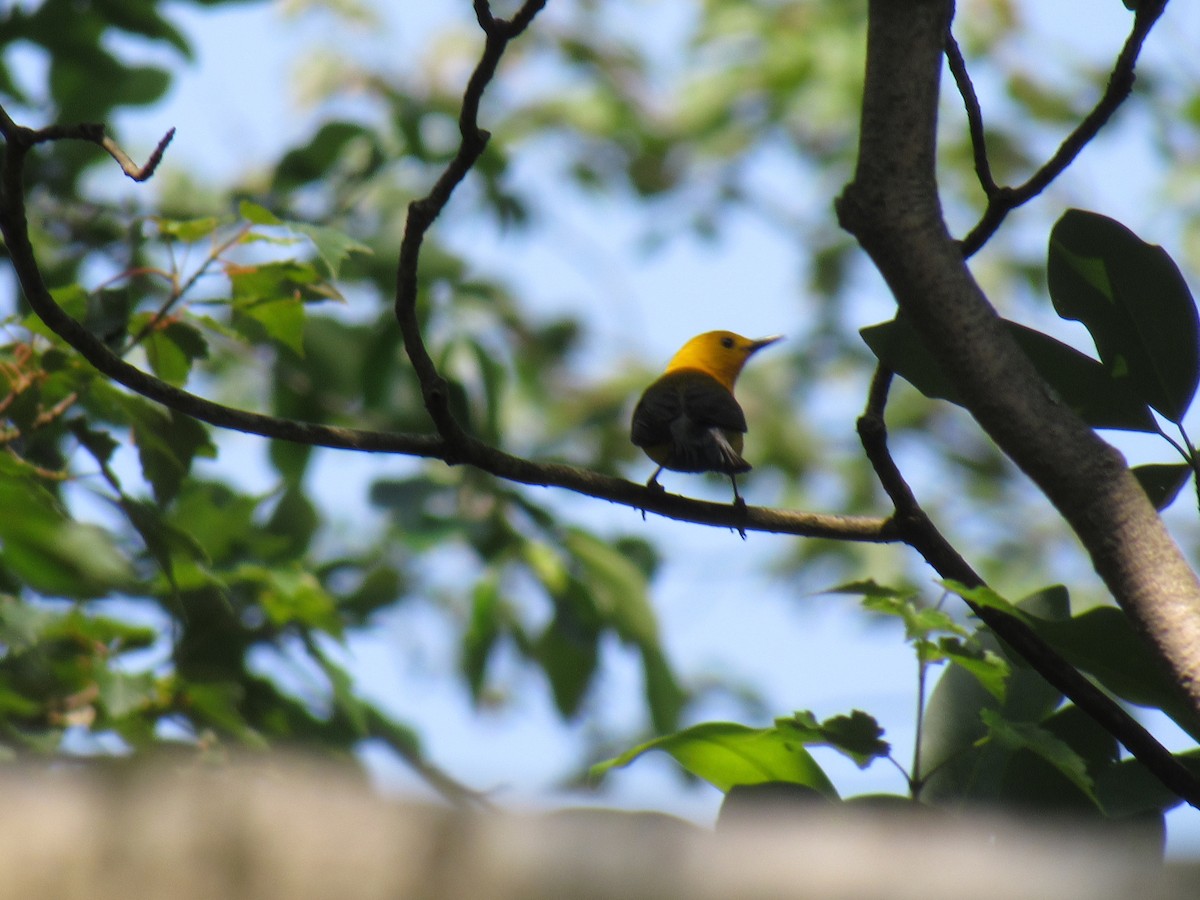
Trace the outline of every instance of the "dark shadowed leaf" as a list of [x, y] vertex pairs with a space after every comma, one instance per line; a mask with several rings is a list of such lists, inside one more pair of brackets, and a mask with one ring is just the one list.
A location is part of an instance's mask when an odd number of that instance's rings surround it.
[[1200, 323], [1191, 293], [1177, 266], [1163, 248], [1145, 242], [1119, 222], [1095, 213], [1075, 209], [1065, 212], [1053, 229], [1049, 243], [1048, 281], [1051, 298], [1060, 317], [1081, 321], [1092, 335], [1101, 359], [1111, 374], [1128, 382], [1136, 395], [1172, 422], [1179, 422], [1190, 404], [1200, 378]]
[[1176, 464], [1147, 464], [1134, 467], [1132, 471], [1156, 509], [1163, 510], [1173, 502], [1192, 475], [1192, 467], [1183, 463]]
[[819, 722], [810, 711], [797, 712], [792, 717], [776, 719], [776, 727], [784, 732], [791, 731], [801, 743], [808, 745], [818, 744], [830, 746], [849, 757], [861, 768], [865, 768], [877, 758], [886, 757], [891, 751], [890, 744], [882, 739], [883, 731], [875, 718], [859, 710], [853, 710], [849, 716], [839, 715]]
[[[1015, 323], [1006, 322], [1011, 334], [1045, 380], [1084, 421], [1096, 428], [1151, 432], [1157, 430], [1149, 409], [1132, 394], [1127, 379], [1114, 377], [1101, 363], [1046, 335]], [[861, 336], [881, 362], [906, 379], [927, 397], [942, 399], [959, 405], [963, 402], [959, 391], [946, 377], [906, 319], [895, 319], [888, 322], [862, 329]]]

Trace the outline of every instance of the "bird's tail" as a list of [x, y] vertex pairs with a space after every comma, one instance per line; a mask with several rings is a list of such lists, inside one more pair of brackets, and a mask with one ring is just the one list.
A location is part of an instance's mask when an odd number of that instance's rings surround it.
[[714, 462], [712, 470], [732, 475], [741, 474], [750, 471], [752, 467], [731, 444], [722, 429], [716, 427], [709, 429], [712, 440], [711, 447], [717, 458]]

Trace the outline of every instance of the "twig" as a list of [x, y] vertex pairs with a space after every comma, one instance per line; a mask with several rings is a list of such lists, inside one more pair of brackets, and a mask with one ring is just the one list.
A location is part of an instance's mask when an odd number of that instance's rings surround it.
[[446, 443], [446, 461], [452, 464], [465, 461], [479, 450], [476, 440], [467, 434], [451, 414], [446, 381], [438, 372], [425, 346], [417, 316], [419, 255], [425, 235], [447, 204], [453, 191], [463, 180], [482, 154], [490, 137], [478, 124], [479, 107], [483, 93], [494, 76], [500, 59], [511, 40], [521, 34], [545, 4], [546, 0], [528, 0], [511, 20], [498, 19], [493, 16], [487, 0], [475, 0], [474, 5], [477, 20], [486, 37], [483, 52], [467, 83], [459, 116], [460, 143], [456, 153], [426, 196], [410, 203], [398, 261], [395, 312], [407, 352], [421, 386], [425, 405], [439, 434]]
[[232, 236], [216, 245], [198, 268], [181, 284], [177, 281], [177, 273], [172, 273], [171, 281], [173, 286], [166, 299], [144, 324], [139, 331], [128, 339], [122, 348], [122, 352], [127, 352], [139, 344], [161, 324], [168, 314], [219, 258], [227, 250], [242, 240], [251, 231], [252, 226], [248, 224], [237, 229]]
[[[1200, 809], [1200, 782], [1130, 714], [1048, 646], [1029, 626], [1004, 612], [965, 600], [973, 613], [1055, 687], [1104, 728], [1165, 785], [1192, 806]], [[857, 425], [863, 448], [883, 487], [895, 506], [895, 519], [906, 543], [919, 553], [939, 575], [974, 588], [985, 583], [931, 522], [897, 467], [888, 446], [884, 412], [893, 372], [880, 364], [870, 388], [867, 406]], [[912, 777], [920, 778], [922, 773], [914, 772]]]
[[991, 171], [986, 144], [986, 133], [983, 123], [981, 106], [969, 75], [963, 55], [951, 30], [947, 28], [945, 53], [949, 68], [963, 100], [967, 118], [977, 176], [986, 195], [989, 199], [1000, 190]]
[[142, 182], [150, 178], [154, 173], [175, 133], [175, 128], [171, 127], [166, 133], [151, 154], [144, 166], [138, 167], [113, 140], [104, 134], [100, 144], [118, 163], [127, 176], [137, 182]]
[[1083, 149], [1098, 133], [1130, 94], [1134, 85], [1136, 64], [1145, 39], [1165, 9], [1168, 0], [1143, 0], [1137, 5], [1131, 30], [1115, 62], [1102, 96], [1053, 154], [1027, 181], [1016, 187], [997, 186], [988, 166], [982, 114], [961, 53], [948, 26], [945, 50], [948, 63], [966, 108], [978, 177], [987, 197], [987, 206], [980, 220], [961, 242], [963, 257], [968, 258], [978, 251], [996, 231], [1010, 212], [1040, 194], [1069, 166]]

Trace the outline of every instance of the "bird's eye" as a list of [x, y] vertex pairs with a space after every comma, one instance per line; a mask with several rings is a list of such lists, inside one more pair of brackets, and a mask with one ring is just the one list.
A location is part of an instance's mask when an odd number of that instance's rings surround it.
[[721, 339], [721, 344], [724, 348], [728, 349], [732, 349], [735, 343], [732, 337], [725, 337]]

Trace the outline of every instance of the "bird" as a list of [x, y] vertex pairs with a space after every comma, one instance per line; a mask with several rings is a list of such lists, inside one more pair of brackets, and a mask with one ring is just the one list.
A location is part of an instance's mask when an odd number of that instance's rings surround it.
[[747, 428], [745, 414], [732, 393], [737, 378], [750, 356], [783, 338], [779, 335], [753, 340], [729, 331], [704, 332], [688, 340], [669, 362], [663, 374], [648, 386], [641, 396], [632, 416], [631, 439], [658, 467], [647, 482], [647, 487], [662, 488], [657, 479], [663, 469], [692, 473], [713, 471], [730, 476], [736, 507], [746, 505], [738, 492], [736, 476], [752, 469], [742, 456], [743, 438]]

